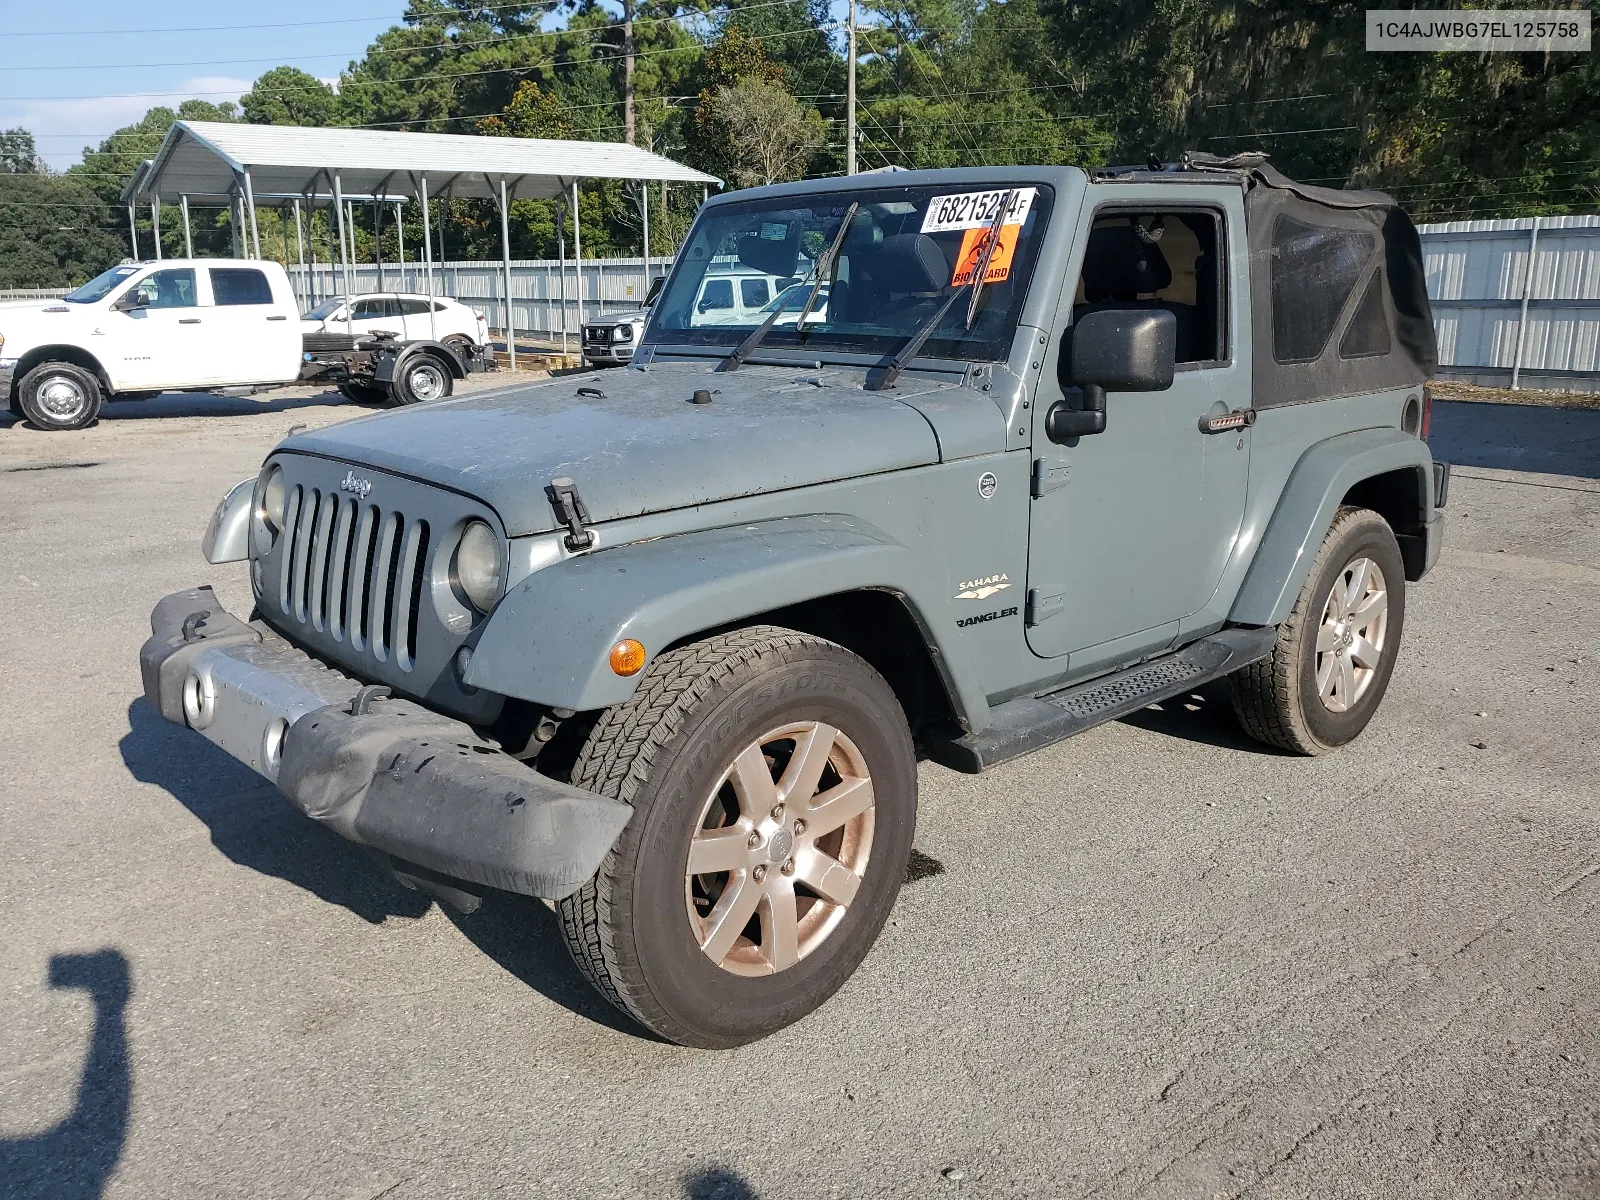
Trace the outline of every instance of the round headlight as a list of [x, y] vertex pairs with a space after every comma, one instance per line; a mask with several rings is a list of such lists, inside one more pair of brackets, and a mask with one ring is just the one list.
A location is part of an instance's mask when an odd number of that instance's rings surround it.
[[257, 502], [251, 525], [253, 538], [258, 555], [263, 555], [270, 550], [283, 524], [287, 495], [287, 488], [281, 469], [276, 466], [271, 466], [257, 490]]
[[504, 583], [504, 559], [499, 538], [487, 523], [476, 520], [467, 524], [456, 550], [454, 575], [456, 583], [467, 600], [481, 612], [489, 612], [500, 597]]
[[274, 466], [270, 470], [262, 491], [261, 512], [274, 532], [281, 530], [286, 506], [287, 488], [281, 468]]
[[618, 325], [615, 329], [613, 335], [613, 340], [620, 342], [632, 341], [633, 331], [631, 325]]

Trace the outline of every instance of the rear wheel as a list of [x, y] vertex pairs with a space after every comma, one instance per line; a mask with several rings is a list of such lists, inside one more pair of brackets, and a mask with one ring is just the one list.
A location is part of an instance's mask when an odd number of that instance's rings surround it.
[[92, 424], [98, 417], [103, 401], [99, 383], [89, 371], [70, 363], [48, 362], [32, 369], [23, 379], [18, 389], [18, 401], [24, 417], [37, 428], [54, 431], [77, 430]]
[[1232, 675], [1233, 707], [1244, 730], [1258, 740], [1298, 754], [1319, 755], [1353, 740], [1365, 729], [1385, 694], [1400, 643], [1404, 619], [1404, 567], [1393, 531], [1381, 515], [1369, 509], [1346, 507], [1339, 510], [1292, 611], [1280, 629], [1272, 655]]
[[603, 713], [574, 765], [572, 783], [629, 802], [638, 811], [592, 881], [559, 905], [564, 934], [579, 968], [611, 1002], [663, 1037], [688, 1046], [727, 1047], [757, 1039], [805, 1016], [838, 990], [870, 949], [893, 905], [909, 859], [916, 809], [915, 757], [905, 719], [891, 689], [869, 665], [835, 643], [781, 628], [762, 625], [668, 651], [652, 664], [631, 701]]
[[429, 354], [419, 354], [404, 361], [399, 372], [390, 384], [390, 396], [395, 404], [408, 405], [449, 397], [454, 387], [450, 368], [436, 356]]

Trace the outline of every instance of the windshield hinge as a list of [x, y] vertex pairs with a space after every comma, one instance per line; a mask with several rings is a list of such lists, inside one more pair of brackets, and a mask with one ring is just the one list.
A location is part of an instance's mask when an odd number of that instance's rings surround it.
[[595, 543], [595, 534], [584, 526], [591, 519], [572, 479], [567, 477], [559, 477], [552, 480], [546, 491], [558, 521], [568, 527], [568, 532], [563, 540], [567, 550], [574, 552], [590, 549]]

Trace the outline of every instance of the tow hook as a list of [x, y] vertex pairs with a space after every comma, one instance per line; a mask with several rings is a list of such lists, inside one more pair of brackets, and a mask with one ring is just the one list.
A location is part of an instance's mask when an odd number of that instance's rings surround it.
[[547, 491], [558, 521], [567, 526], [569, 531], [563, 542], [569, 551], [576, 552], [589, 549], [594, 545], [595, 535], [584, 526], [591, 519], [572, 478], [558, 477], [551, 481]]

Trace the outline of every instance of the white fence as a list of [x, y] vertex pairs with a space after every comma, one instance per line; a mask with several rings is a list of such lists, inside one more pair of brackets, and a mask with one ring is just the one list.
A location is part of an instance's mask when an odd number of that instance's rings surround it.
[[50, 299], [64, 297], [70, 289], [66, 288], [52, 289], [0, 289], [0, 302], [24, 300]]
[[[519, 335], [559, 340], [564, 330], [568, 337], [576, 337], [581, 322], [640, 307], [648, 287], [642, 258], [583, 259], [580, 272], [571, 260], [514, 260], [510, 263], [514, 327]], [[451, 261], [433, 266], [435, 293], [453, 297], [484, 312], [492, 328], [503, 336], [506, 325], [503, 264], [490, 261]], [[426, 278], [421, 264], [408, 263], [403, 266], [385, 265], [381, 270], [372, 263], [354, 267], [356, 292], [397, 291], [426, 292]], [[345, 291], [340, 268], [320, 263], [314, 269], [291, 266], [288, 271], [305, 308]], [[672, 259], [650, 259], [650, 278], [659, 278], [669, 270]]]
[[1419, 227], [1440, 352], [1440, 376], [1489, 385], [1600, 391], [1600, 216], [1562, 216], [1453, 222]]

